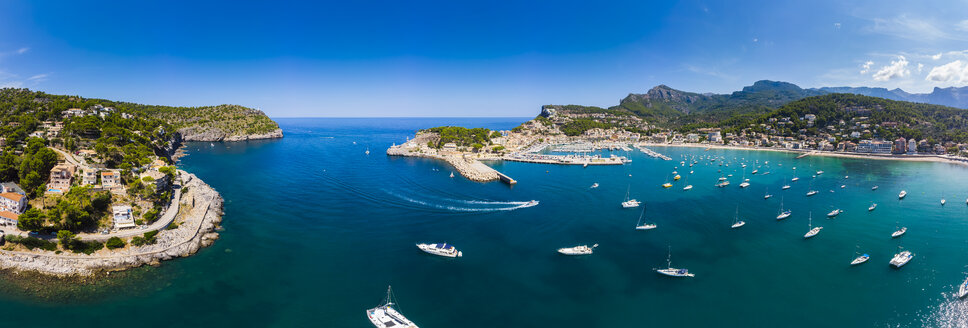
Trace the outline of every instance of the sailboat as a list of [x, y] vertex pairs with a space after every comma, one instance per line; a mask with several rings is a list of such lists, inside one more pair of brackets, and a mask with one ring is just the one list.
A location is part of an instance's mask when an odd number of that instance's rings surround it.
[[449, 176], [451, 178], [455, 177], [454, 176], [454, 174], [452, 171]]
[[864, 263], [865, 263], [870, 259], [870, 255], [865, 253], [866, 254], [859, 254], [859, 252], [855, 252], [856, 257], [851, 262], [851, 266], [858, 265]]
[[810, 229], [804, 236], [805, 239], [811, 238], [815, 236], [820, 232], [823, 227], [812, 227], [812, 212], [811, 212], [809, 217], [808, 226]]
[[792, 187], [789, 185], [785, 185], [780, 189], [785, 190], [789, 189]]
[[843, 211], [839, 209], [835, 209], [827, 214], [828, 219], [829, 218], [833, 218], [837, 216], [843, 212]]
[[968, 278], [966, 278], [964, 282], [959, 286], [959, 291], [955, 295], [959, 298], [963, 298], [968, 295]]
[[946, 201], [944, 197], [944, 193], [942, 191], [942, 196], [940, 202], [940, 203], [943, 207], [946, 203]]
[[873, 185], [875, 186], [872, 186], [871, 190], [874, 191], [878, 189], [879, 187], [877, 185]]
[[387, 296], [384, 304], [366, 311], [368, 318], [375, 327], [382, 328], [396, 327], [403, 328], [419, 328], [414, 323], [405, 317], [400, 312], [393, 308], [394, 303], [392, 301], [391, 288], [388, 285]]
[[638, 230], [649, 230], [654, 229], [658, 226], [657, 225], [653, 223], [654, 224], [644, 223], [643, 221], [645, 212], [645, 208], [643, 205], [643, 210], [637, 223], [635, 229]]
[[781, 196], [781, 204], [778, 216], [777, 215], [776, 220], [782, 220], [787, 218], [793, 213], [789, 210], [783, 210], [783, 199]]
[[597, 183], [593, 183], [590, 188], [592, 189], [600, 187], [598, 186], [600, 185], [596, 182]]
[[764, 199], [768, 199], [772, 197], [771, 193], [770, 195], [768, 189], [769, 188], [766, 188], [766, 192], [764, 196]]
[[877, 206], [877, 204], [876, 203], [872, 203], [869, 207], [868, 210], [871, 211], [875, 210]]
[[365, 154], [368, 155], [370, 154], [370, 149], [369, 151], [368, 146], [365, 151]]
[[671, 267], [671, 246], [670, 246], [668, 255], [667, 260], [667, 264], [668, 268], [664, 269], [655, 269], [660, 274], [675, 277], [692, 277], [696, 276], [692, 273], [689, 273], [687, 269], [679, 269]]
[[688, 176], [685, 181], [687, 186], [683, 187], [684, 192], [685, 191], [691, 190], [693, 187], [692, 185], [688, 183]]
[[907, 229], [906, 227], [899, 227], [898, 225], [898, 230], [892, 233], [891, 237], [894, 238], [900, 237], [906, 233]]
[[628, 187], [625, 199], [621, 204], [623, 208], [634, 208], [639, 206], [640, 204], [637, 200], [633, 199], [630, 199], [629, 196], [630, 186]]
[[738, 205], [736, 209], [736, 214], [734, 218], [733, 224], [731, 226], [732, 229], [738, 228], [743, 226], [745, 225], [745, 221], [739, 220], [738, 217]]

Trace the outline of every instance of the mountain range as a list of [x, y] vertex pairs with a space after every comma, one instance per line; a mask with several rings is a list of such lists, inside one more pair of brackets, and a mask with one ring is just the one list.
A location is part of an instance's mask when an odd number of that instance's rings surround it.
[[[932, 93], [924, 94], [909, 93], [899, 89], [889, 90], [885, 88], [857, 87], [826, 87], [805, 89], [788, 82], [761, 80], [738, 91], [728, 94], [697, 93], [678, 90], [664, 85], [657, 86], [644, 93], [631, 93], [620, 101], [619, 105], [607, 109], [614, 112], [624, 112], [641, 117], [658, 126], [673, 127], [687, 127], [691, 125], [703, 125], [711, 123], [722, 123], [729, 120], [746, 120], [769, 112], [791, 102], [809, 97], [838, 93], [854, 94], [902, 101], [940, 105], [959, 108], [968, 108], [968, 87], [935, 88]], [[597, 107], [578, 106], [570, 105], [571, 110], [603, 110]]]

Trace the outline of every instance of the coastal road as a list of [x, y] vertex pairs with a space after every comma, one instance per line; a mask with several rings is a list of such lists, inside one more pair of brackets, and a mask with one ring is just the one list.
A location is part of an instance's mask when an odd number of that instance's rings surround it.
[[65, 151], [55, 148], [51, 147], [47, 147], [50, 149], [64, 156], [67, 162], [82, 168], [86, 168], [86, 163], [84, 163], [76, 158], [71, 154]]
[[124, 238], [137, 236], [141, 236], [146, 232], [163, 229], [169, 226], [173, 221], [179, 212], [181, 193], [181, 186], [174, 189], [175, 193], [172, 200], [160, 218], [146, 228], [138, 228], [115, 231], [108, 234], [94, 233], [81, 233], [77, 234], [78, 238], [85, 241], [105, 241], [110, 238], [115, 237]]

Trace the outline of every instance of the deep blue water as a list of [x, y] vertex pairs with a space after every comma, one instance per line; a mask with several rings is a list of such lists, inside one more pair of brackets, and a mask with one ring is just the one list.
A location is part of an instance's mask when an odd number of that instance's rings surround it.
[[[98, 327], [122, 322], [143, 327], [198, 326], [229, 327], [369, 327], [363, 310], [379, 304], [389, 283], [403, 312], [421, 327], [613, 327], [680, 326], [768, 327], [965, 325], [966, 305], [950, 296], [968, 272], [968, 169], [955, 165], [810, 157], [798, 160], [786, 153], [655, 147], [677, 161], [659, 161], [631, 151], [631, 165], [589, 168], [503, 162], [493, 166], [520, 182], [514, 187], [447, 177], [452, 170], [445, 163], [421, 159], [387, 157], [384, 152], [389, 145], [402, 142], [418, 128], [445, 125], [510, 129], [526, 119], [395, 118], [391, 119], [278, 119], [286, 135], [282, 140], [188, 145], [182, 167], [215, 187], [226, 198], [223, 238], [194, 256], [163, 263], [162, 267], [136, 269], [108, 286], [66, 299], [42, 300], [10, 292], [0, 295], [0, 323], [12, 327], [49, 323], [53, 326]], [[728, 168], [702, 161], [691, 174], [679, 167], [683, 179], [669, 189], [660, 188], [683, 156], [723, 156], [731, 163]], [[420, 253], [414, 243], [447, 241], [464, 251], [464, 258], [446, 259]], [[627, 189], [647, 206], [646, 217], [660, 227], [651, 231], [633, 230], [641, 211], [619, 208]], [[677, 280], [656, 274], [652, 269], [664, 266], [669, 246], [674, 266], [688, 267], [697, 277]], [[599, 243], [594, 255], [575, 258], [556, 254], [557, 247]], [[913, 261], [898, 271], [886, 264], [900, 246], [917, 254]], [[745, 172], [752, 185], [744, 190], [738, 187], [743, 174], [738, 162], [770, 162], [756, 175]], [[815, 225], [825, 226], [818, 237], [804, 241], [810, 211]], [[856, 251], [870, 253], [872, 261], [856, 267], [848, 266]], [[774, 220], [781, 202], [795, 214], [784, 222]], [[720, 174], [734, 174], [729, 188], [714, 188]], [[795, 165], [801, 179], [788, 191], [779, 190], [792, 176]], [[746, 227], [729, 229], [737, 207]], [[910, 229], [899, 239], [889, 238], [898, 223]], [[835, 207], [847, 211], [835, 219], [824, 218]], [[540, 200], [539, 206], [522, 208], [521, 201]], [[901, 188], [910, 192], [905, 201], [896, 200]], [[822, 192], [815, 197], [803, 196], [810, 187]], [[873, 213], [866, 210], [872, 201], [880, 204]], [[696, 186], [692, 191], [681, 191], [686, 183]], [[943, 192], [949, 205], [938, 205]], [[767, 188], [775, 197], [763, 200]], [[827, 173], [811, 179], [817, 169]]]

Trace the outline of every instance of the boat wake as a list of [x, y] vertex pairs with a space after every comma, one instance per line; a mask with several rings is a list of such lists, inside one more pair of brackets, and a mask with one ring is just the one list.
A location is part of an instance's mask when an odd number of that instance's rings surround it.
[[462, 200], [443, 198], [439, 198], [433, 201], [417, 199], [396, 193], [387, 191], [387, 193], [400, 199], [429, 208], [457, 212], [486, 212], [509, 211], [535, 206], [538, 204], [527, 201], [499, 201], [477, 200]]

